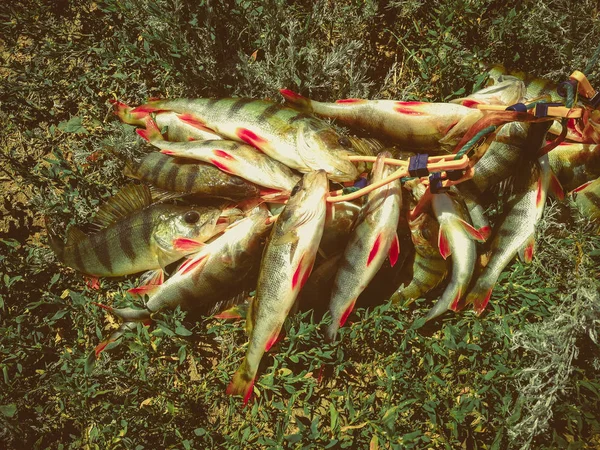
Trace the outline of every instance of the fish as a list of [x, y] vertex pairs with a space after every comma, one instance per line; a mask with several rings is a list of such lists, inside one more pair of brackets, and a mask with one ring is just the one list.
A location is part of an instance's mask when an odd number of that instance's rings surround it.
[[66, 244], [50, 228], [49, 233], [49, 243], [59, 260], [68, 266], [90, 276], [101, 277], [117, 277], [149, 270], [162, 269], [193, 251], [181, 245], [181, 241], [194, 242], [198, 246], [219, 232], [223, 228], [218, 224], [223, 211], [214, 207], [185, 206], [164, 204], [152, 204], [153, 200], [149, 188], [142, 185], [129, 185], [121, 190], [98, 211], [95, 218], [95, 224], [98, 231], [87, 235], [74, 225], [68, 230]]
[[553, 102], [561, 102], [565, 100], [558, 95], [556, 83], [548, 79], [537, 77], [522, 71], [512, 71], [508, 70], [503, 66], [498, 64], [491, 67], [488, 73], [490, 81], [496, 84], [503, 82], [507, 76], [523, 81], [526, 90], [523, 101], [525, 102], [547, 96], [547, 100]]
[[477, 279], [465, 298], [465, 305], [472, 304], [477, 314], [481, 314], [487, 305], [497, 280], [504, 269], [517, 253], [524, 262], [530, 262], [534, 254], [536, 225], [542, 214], [550, 180], [550, 170], [547, 155], [539, 159], [541, 162], [530, 162], [531, 167], [525, 190], [517, 194], [513, 200], [508, 203], [506, 216], [499, 225], [491, 244], [489, 261]]
[[157, 152], [152, 152], [139, 160], [127, 161], [124, 172], [126, 176], [148, 183], [161, 190], [185, 195], [192, 194], [208, 197], [219, 197], [234, 200], [238, 200], [259, 197], [261, 193], [259, 187], [239, 177], [225, 173], [212, 165], [183, 158], [176, 158]]
[[301, 177], [292, 172], [287, 166], [271, 158], [254, 147], [231, 140], [215, 140], [184, 142], [171, 142], [163, 140], [151, 140], [152, 145], [160, 149], [163, 154], [205, 162], [213, 165], [226, 173], [238, 176], [258, 185], [270, 188], [283, 193], [289, 193]]
[[251, 145], [291, 168], [304, 173], [320, 169], [325, 170], [332, 181], [341, 182], [354, 181], [359, 175], [358, 169], [347, 157], [352, 153], [352, 145], [348, 138], [337, 133], [329, 125], [322, 121], [271, 101], [242, 98], [225, 98], [223, 99], [176, 99], [152, 101], [134, 108], [131, 112], [135, 114], [168, 111], [178, 113], [178, 118], [189, 124], [218, 134], [226, 138]]
[[[593, 221], [600, 221], [600, 178], [593, 181], [591, 181], [580, 187], [573, 192], [573, 196], [575, 203], [581, 214]], [[600, 233], [600, 224], [597, 228]]]
[[258, 262], [266, 235], [272, 227], [267, 208], [261, 205], [249, 212], [247, 216], [229, 225], [220, 236], [208, 243], [182, 263], [174, 274], [162, 283], [134, 288], [133, 294], [149, 296], [144, 309], [131, 308], [111, 309], [114, 314], [126, 321], [139, 321], [151, 318], [151, 314], [164, 309], [171, 309], [179, 306], [183, 309], [190, 311], [203, 307], [211, 307], [218, 302], [232, 297], [242, 281]]
[[[173, 112], [166, 111], [157, 113], [152, 119], [155, 123], [159, 130], [165, 130], [164, 137], [167, 141], [180, 142], [199, 140], [214, 140], [223, 139], [220, 135], [204, 130], [198, 128], [180, 119], [177, 114]], [[139, 126], [146, 127], [147, 123], [148, 114], [144, 112], [140, 113], [132, 113], [132, 108], [124, 103], [117, 101], [111, 101], [115, 109], [115, 113], [123, 123]], [[145, 139], [147, 139], [147, 133], [145, 129], [138, 129], [138, 134]]]
[[475, 92], [468, 96], [452, 100], [450, 100], [450, 103], [458, 104], [469, 107], [475, 106], [479, 104], [494, 105], [512, 105], [521, 101], [526, 93], [526, 88], [524, 82], [518, 78], [504, 75], [500, 78], [496, 84], [487, 87]]
[[347, 243], [356, 221], [359, 216], [361, 207], [353, 202], [340, 202], [328, 205], [327, 214], [325, 221], [323, 233], [319, 248], [327, 255], [334, 254], [343, 250]]
[[[396, 263], [400, 252], [398, 238], [396, 231], [401, 207], [401, 185], [398, 179], [369, 193], [366, 202], [362, 208], [345, 250], [335, 279], [329, 309], [333, 320], [326, 332], [326, 339], [330, 342], [334, 341], [338, 330], [344, 324], [352, 310], [357, 299], [381, 267], [388, 254], [392, 265]], [[395, 167], [385, 165], [384, 158], [391, 158], [391, 153], [382, 151], [378, 156], [371, 173], [371, 183], [376, 183], [392, 174]]]
[[444, 103], [432, 103], [413, 101], [348, 99], [338, 100], [334, 103], [316, 102], [287, 89], [280, 90], [287, 103], [302, 111], [334, 119], [346, 125], [359, 127], [371, 132], [394, 139], [397, 145], [417, 149], [427, 150], [432, 153], [438, 151], [450, 152], [471, 126], [485, 114], [481, 111], [456, 104]]
[[235, 373], [226, 391], [228, 395], [242, 395], [246, 405], [251, 395], [260, 360], [276, 341], [284, 322], [296, 300], [300, 290], [310, 275], [322, 234], [326, 213], [326, 198], [328, 194], [327, 174], [323, 169], [305, 174], [292, 191], [290, 198], [277, 220], [268, 239], [261, 262], [255, 297], [251, 304], [247, 322], [247, 329], [249, 333], [249, 344], [244, 360]]
[[427, 321], [434, 319], [450, 309], [456, 310], [460, 300], [466, 293], [474, 271], [477, 254], [475, 241], [484, 242], [483, 236], [468, 222], [468, 214], [465, 207], [460, 204], [460, 197], [454, 193], [458, 191], [449, 191], [449, 193], [433, 194], [431, 203], [433, 211], [439, 223], [438, 244], [440, 254], [445, 259], [452, 254], [452, 272], [450, 281], [440, 298], [426, 316]]
[[550, 167], [556, 179], [563, 191], [571, 191], [584, 184], [600, 176], [600, 145], [596, 144], [563, 143], [548, 153]]
[[422, 213], [418, 216], [408, 222], [411, 233], [411, 237], [415, 250], [415, 256], [413, 264], [413, 276], [408, 286], [398, 290], [389, 298], [392, 303], [405, 303], [420, 298], [438, 286], [445, 278], [448, 271], [447, 262], [440, 254], [437, 243], [439, 231], [439, 225], [436, 220], [426, 213]]

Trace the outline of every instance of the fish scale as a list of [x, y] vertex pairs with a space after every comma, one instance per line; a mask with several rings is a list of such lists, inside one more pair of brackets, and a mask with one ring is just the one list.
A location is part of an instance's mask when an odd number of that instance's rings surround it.
[[358, 169], [346, 158], [352, 146], [346, 148], [340, 142], [341, 137], [323, 121], [270, 101], [241, 98], [225, 98], [223, 99], [177, 99], [152, 101], [131, 110], [136, 114], [165, 111], [173, 111], [179, 113], [179, 118], [185, 122], [214, 132], [226, 138], [246, 143], [258, 148], [271, 157], [294, 169], [304, 172], [321, 169], [325, 170], [332, 181], [352, 181], [358, 177]]

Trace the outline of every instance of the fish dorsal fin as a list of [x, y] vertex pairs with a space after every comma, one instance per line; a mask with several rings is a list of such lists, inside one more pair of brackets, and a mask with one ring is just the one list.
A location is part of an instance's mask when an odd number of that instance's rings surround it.
[[152, 198], [155, 203], [159, 202], [163, 202], [186, 196], [189, 194], [184, 193], [167, 191], [154, 186], [150, 186], [149, 188]]
[[130, 184], [122, 189], [105, 203], [100, 208], [93, 221], [94, 227], [100, 230], [110, 225], [115, 223], [134, 212], [143, 209], [152, 204], [152, 196], [149, 188], [144, 185], [140, 185]]
[[66, 236], [66, 246], [70, 246], [74, 244], [79, 242], [87, 237], [85, 233], [78, 228], [79, 227], [72, 225], [68, 230]]

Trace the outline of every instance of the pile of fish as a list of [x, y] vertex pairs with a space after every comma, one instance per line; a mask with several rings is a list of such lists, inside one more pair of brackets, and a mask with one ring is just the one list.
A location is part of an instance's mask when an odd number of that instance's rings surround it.
[[[333, 342], [359, 299], [407, 303], [428, 295], [436, 300], [426, 319], [471, 306], [479, 315], [485, 309], [500, 274], [516, 255], [528, 263], [534, 256], [536, 224], [540, 220], [548, 193], [560, 200], [571, 191], [581, 212], [594, 220], [600, 219], [600, 157], [598, 111], [583, 104], [588, 113], [583, 119], [504, 121], [495, 133], [471, 149], [469, 167], [453, 178], [450, 170], [437, 174], [461, 182], [436, 184], [435, 173], [394, 176], [398, 165], [411, 165], [422, 157], [455, 153], [495, 115], [478, 105], [513, 105], [544, 100], [563, 101], [552, 83], [496, 68], [490, 73], [491, 85], [467, 97], [444, 103], [385, 100], [342, 99], [330, 104], [314, 101], [286, 89], [280, 91], [287, 104], [245, 98], [152, 100], [135, 108], [115, 101], [115, 112], [123, 122], [137, 126], [137, 133], [156, 148], [141, 159], [126, 161], [125, 175], [140, 181], [127, 186], [99, 209], [89, 234], [71, 226], [65, 242], [48, 222], [49, 242], [61, 262], [90, 277], [119, 277], [144, 272], [139, 286], [129, 291], [144, 298], [144, 308], [106, 308], [123, 320], [123, 326], [96, 348], [96, 355], [138, 322], [150, 320], [154, 312], [176, 306], [222, 317], [237, 317], [244, 308], [249, 341], [246, 356], [226, 391], [249, 399], [263, 354], [274, 345], [289, 314], [300, 307], [327, 310], [332, 320], [324, 335]], [[363, 138], [341, 135], [317, 115], [372, 136]], [[490, 204], [502, 210], [491, 227], [485, 212]], [[337, 202], [335, 198], [350, 192], [367, 193], [359, 198]], [[555, 134], [565, 141], [544, 152]]]

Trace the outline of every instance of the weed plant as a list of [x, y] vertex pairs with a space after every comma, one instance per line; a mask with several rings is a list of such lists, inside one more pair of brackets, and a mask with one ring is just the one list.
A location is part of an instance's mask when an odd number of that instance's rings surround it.
[[[487, 65], [497, 63], [559, 81], [586, 65], [600, 39], [597, 2], [453, 0], [434, 2], [414, 0], [384, 2], [247, 0], [101, 0], [65, 1], [22, 0], [0, 4], [0, 181], [2, 188], [0, 215], [0, 448], [133, 448], [419, 448], [448, 449], [563, 448], [600, 448], [600, 351], [598, 347], [600, 238], [567, 202], [549, 206], [540, 230], [535, 264], [525, 266], [515, 261], [502, 275], [487, 313], [478, 319], [470, 312], [449, 316], [436, 327], [424, 327], [422, 319], [432, 300], [419, 300], [409, 308], [384, 305], [356, 310], [337, 345], [323, 345], [322, 324], [308, 312], [293, 316], [285, 325], [286, 338], [263, 359], [255, 400], [247, 407], [225, 395], [225, 388], [246, 350], [243, 323], [191, 318], [181, 310], [160, 312], [153, 327], [139, 326], [101, 357], [92, 370], [87, 355], [118, 324], [91, 303], [131, 304], [124, 293], [136, 280], [102, 280], [100, 290], [89, 290], [81, 276], [59, 264], [47, 245], [43, 216], [67, 227], [88, 222], [100, 204], [125, 183], [122, 159], [149, 151], [128, 126], [118, 123], [107, 100], [116, 98], [137, 105], [149, 97], [247, 96], [277, 99], [279, 88], [289, 88], [323, 101], [347, 97], [445, 100], [482, 86]], [[598, 65], [591, 72], [592, 83], [600, 83]]]

